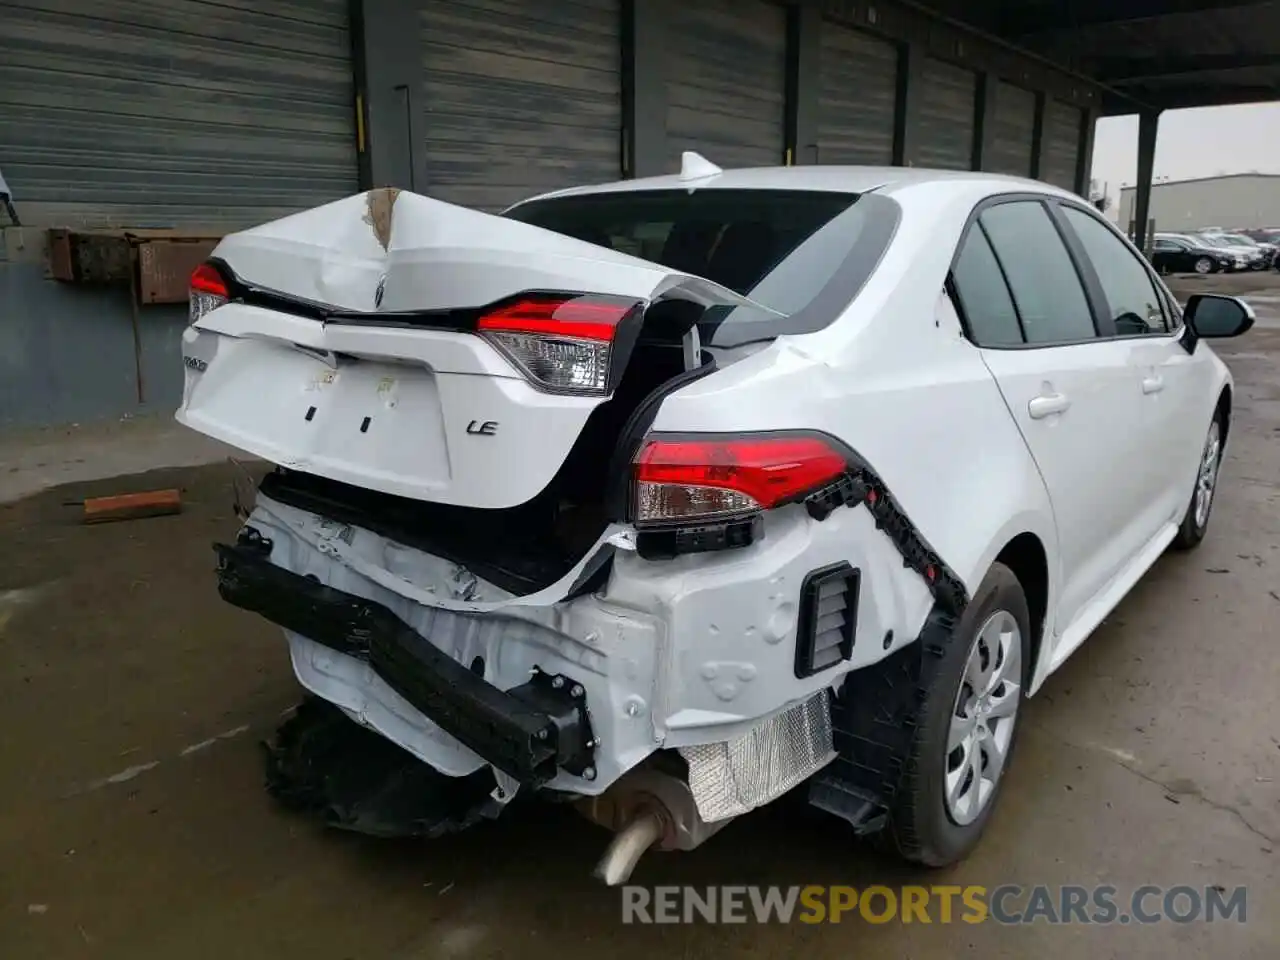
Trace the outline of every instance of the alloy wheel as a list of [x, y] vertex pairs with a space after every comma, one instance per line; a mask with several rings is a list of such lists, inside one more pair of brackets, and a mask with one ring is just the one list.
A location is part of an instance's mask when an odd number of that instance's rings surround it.
[[999, 609], [979, 627], [970, 650], [951, 716], [944, 768], [944, 792], [947, 811], [952, 821], [962, 826], [972, 823], [990, 803], [1004, 770], [1020, 703], [1022, 679], [1022, 637], [1018, 623], [1011, 613]]
[[1194, 263], [1195, 271], [1200, 274], [1207, 274], [1211, 272], [1212, 268], [1212, 262], [1207, 258], [1201, 258]]
[[1219, 468], [1221, 451], [1221, 432], [1219, 423], [1216, 418], [1211, 424], [1199, 468], [1195, 493], [1194, 520], [1197, 529], [1202, 530], [1207, 524], [1214, 496]]

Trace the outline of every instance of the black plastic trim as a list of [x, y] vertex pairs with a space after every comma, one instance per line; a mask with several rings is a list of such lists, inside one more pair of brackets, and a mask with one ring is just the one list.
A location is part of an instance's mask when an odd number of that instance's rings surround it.
[[[844, 561], [809, 571], [801, 585], [794, 667], [794, 674], [800, 680], [832, 668], [851, 659], [854, 645], [860, 593], [861, 572]], [[822, 585], [843, 580], [848, 601], [839, 649], [841, 657], [838, 663], [816, 669], [813, 662], [815, 651], [817, 609]]]
[[504, 693], [421, 637], [386, 607], [280, 568], [269, 561], [267, 549], [243, 536], [237, 545], [215, 544], [219, 593], [226, 602], [250, 611], [336, 651], [368, 662], [383, 680], [440, 727], [489, 762], [527, 785], [537, 786], [554, 778], [559, 768], [582, 776], [592, 766], [594, 745], [583, 688], [568, 678], [536, 671], [529, 682]]

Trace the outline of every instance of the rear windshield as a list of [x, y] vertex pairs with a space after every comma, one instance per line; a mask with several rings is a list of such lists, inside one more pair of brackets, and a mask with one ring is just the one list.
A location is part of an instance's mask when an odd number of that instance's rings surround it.
[[719, 284], [770, 309], [760, 310], [745, 306], [708, 308], [699, 326], [704, 344], [726, 347], [782, 335], [812, 332], [831, 323], [855, 296], [886, 250], [898, 220], [898, 204], [877, 195], [810, 191], [703, 189], [692, 192], [686, 190], [634, 191], [571, 196], [526, 202], [507, 211], [504, 216], [636, 256]]

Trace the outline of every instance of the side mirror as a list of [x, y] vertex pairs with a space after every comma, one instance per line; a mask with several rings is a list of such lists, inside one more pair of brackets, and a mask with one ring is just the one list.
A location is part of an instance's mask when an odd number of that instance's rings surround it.
[[1199, 338], [1228, 338], [1238, 336], [1251, 329], [1255, 321], [1255, 313], [1250, 305], [1237, 297], [1213, 294], [1195, 294], [1188, 299], [1184, 312], [1184, 321], [1190, 330]]

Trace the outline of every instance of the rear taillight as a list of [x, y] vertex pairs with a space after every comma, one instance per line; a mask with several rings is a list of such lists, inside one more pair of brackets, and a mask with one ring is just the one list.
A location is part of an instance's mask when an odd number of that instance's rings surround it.
[[195, 268], [189, 280], [189, 322], [194, 323], [213, 310], [227, 303], [229, 298], [228, 287], [221, 274], [215, 266], [209, 263], [203, 263]]
[[518, 300], [487, 311], [477, 322], [477, 330], [539, 387], [556, 393], [602, 395], [610, 392], [627, 358], [618, 356], [619, 334], [626, 320], [639, 317], [643, 305], [635, 300], [601, 296], [524, 296]]
[[764, 436], [708, 439], [656, 438], [647, 441], [636, 456], [634, 470], [636, 498], [635, 519], [638, 525], [664, 525], [723, 520], [747, 515], [794, 501], [840, 478], [848, 468], [847, 458], [832, 441], [811, 434], [777, 434]]

